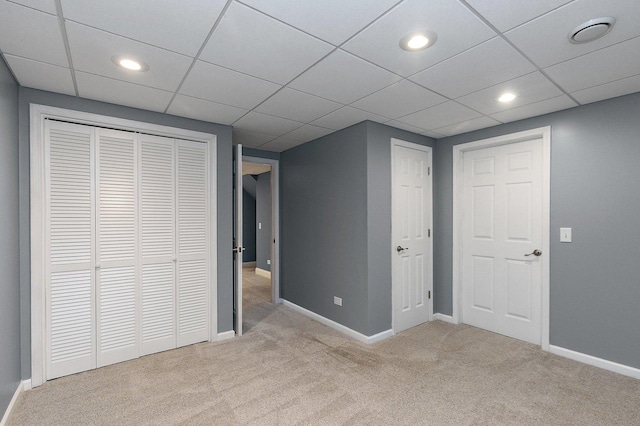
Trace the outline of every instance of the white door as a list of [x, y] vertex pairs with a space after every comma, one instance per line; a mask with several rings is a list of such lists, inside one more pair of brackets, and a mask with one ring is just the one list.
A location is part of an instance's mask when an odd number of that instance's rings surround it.
[[177, 259], [176, 255], [175, 196], [175, 156], [173, 139], [141, 134], [140, 139], [140, 182], [140, 231], [141, 253], [140, 259], [141, 277], [141, 356], [173, 348], [177, 346], [175, 327], [175, 280]]
[[542, 138], [537, 137], [530, 140], [471, 151], [464, 152], [462, 241], [463, 321], [474, 326], [536, 344], [541, 344], [542, 290], [542, 268], [539, 256], [548, 254], [541, 253], [543, 204], [542, 185], [543, 147]]
[[98, 367], [138, 357], [137, 282], [137, 261], [138, 255], [137, 240], [137, 157], [134, 133], [107, 129], [96, 129], [96, 190], [97, 206], [96, 219], [97, 227], [96, 250], [96, 306], [97, 328], [97, 363]]
[[432, 262], [430, 226], [431, 221], [430, 148], [393, 140], [393, 230], [392, 247], [393, 267], [393, 295], [394, 331], [399, 332], [431, 320], [431, 302], [430, 298], [432, 281]]
[[234, 247], [235, 289], [234, 296], [235, 324], [235, 331], [238, 336], [242, 336], [243, 331], [242, 324], [243, 319], [242, 305], [243, 301], [242, 290], [242, 277], [243, 255], [243, 235], [242, 231], [243, 217], [243, 207], [242, 156], [242, 145], [238, 144], [236, 148], [235, 189], [235, 235], [236, 247]]
[[207, 144], [198, 142], [178, 140], [176, 144], [177, 185], [177, 274], [176, 287], [177, 299], [176, 303], [177, 313], [177, 347], [208, 340], [209, 335], [209, 242], [209, 222], [208, 153]]
[[46, 295], [46, 378], [50, 379], [90, 369], [96, 367], [95, 338], [95, 253], [93, 245], [95, 230], [95, 193], [93, 189], [95, 136], [92, 128], [84, 126], [47, 120], [45, 125], [46, 199], [47, 213], [46, 218]]

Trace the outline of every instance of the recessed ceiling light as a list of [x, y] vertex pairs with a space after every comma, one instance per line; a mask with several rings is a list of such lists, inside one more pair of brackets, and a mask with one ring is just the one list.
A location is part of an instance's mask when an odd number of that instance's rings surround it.
[[419, 31], [411, 33], [405, 36], [400, 40], [399, 44], [402, 49], [409, 51], [416, 51], [423, 50], [433, 45], [437, 41], [437, 36], [433, 31]]
[[614, 17], [603, 17], [601, 18], [591, 19], [576, 27], [569, 33], [568, 37], [570, 42], [576, 44], [586, 43], [598, 39], [602, 37], [611, 31], [616, 21]]
[[131, 57], [127, 56], [113, 56], [111, 59], [113, 63], [121, 67], [131, 71], [142, 72], [149, 70], [149, 66], [143, 62], [137, 60]]
[[498, 101], [505, 103], [513, 101], [516, 97], [517, 96], [513, 93], [508, 92], [501, 95], [498, 99]]

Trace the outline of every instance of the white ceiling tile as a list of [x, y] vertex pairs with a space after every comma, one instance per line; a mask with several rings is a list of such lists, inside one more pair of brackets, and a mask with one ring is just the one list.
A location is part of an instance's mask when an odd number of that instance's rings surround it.
[[3, 1], [0, 4], [0, 49], [4, 53], [65, 67], [69, 67], [65, 46], [60, 31], [58, 17], [16, 4]]
[[385, 124], [392, 127], [411, 132], [415, 133], [420, 134], [425, 131], [425, 129], [414, 126], [395, 120], [391, 120], [383, 124]]
[[280, 117], [302, 122], [310, 122], [342, 107], [344, 105], [285, 87], [280, 91], [256, 108], [256, 111]]
[[582, 90], [570, 94], [579, 102], [583, 104], [594, 102], [610, 98], [624, 95], [640, 91], [640, 75], [636, 75], [634, 76], [593, 87]]
[[283, 138], [285, 137], [281, 137], [273, 140], [259, 147], [261, 149], [270, 151], [281, 152], [299, 145], [303, 144], [304, 142], [289, 139]]
[[252, 111], [233, 124], [238, 130], [275, 136], [275, 137], [283, 135], [303, 125], [304, 123], [268, 115]]
[[340, 44], [364, 27], [399, 1], [397, 0], [329, 0], [315, 1], [281, 0], [277, 1], [267, 0], [240, 0], [244, 3], [304, 31], [336, 45]]
[[172, 93], [144, 86], [82, 72], [76, 72], [76, 80], [78, 87], [79, 96], [85, 98], [158, 112], [164, 112], [172, 97]]
[[494, 0], [466, 0], [466, 2], [478, 12], [500, 31], [505, 31], [528, 21], [546, 13], [564, 4], [568, 3], [573, 0], [546, 0], [524, 1], [509, 1], [501, 2]]
[[[344, 49], [403, 76], [411, 75], [495, 36], [495, 32], [458, 1], [431, 1], [425, 4], [424, 0], [406, 0], [397, 7], [344, 45]], [[414, 31], [426, 29], [435, 32], [438, 38], [437, 42], [426, 50], [421, 51], [407, 52], [399, 47], [400, 39]]]
[[187, 77], [180, 90], [181, 93], [186, 95], [242, 108], [251, 109], [259, 104], [283, 86], [276, 84], [244, 74], [198, 60]]
[[314, 121], [311, 124], [336, 130], [339, 130], [366, 120], [370, 120], [380, 123], [388, 122], [388, 118], [382, 117], [375, 114], [371, 113], [347, 106], [346, 106]]
[[[559, 63], [640, 35], [640, 3], [636, 0], [576, 0], [549, 13], [510, 31], [505, 34], [517, 47], [540, 67], [544, 68], [554, 64]], [[610, 16], [614, 17], [616, 21], [612, 31], [602, 38], [585, 44], [573, 44], [568, 41], [568, 34], [573, 28], [591, 19]]]
[[305, 142], [313, 140], [334, 132], [334, 130], [308, 124], [301, 127], [295, 130], [284, 135], [283, 137], [289, 139]]
[[[514, 108], [546, 99], [562, 95], [562, 91], [558, 88], [543, 75], [539, 72], [535, 72], [530, 74], [475, 92], [457, 99], [457, 101], [484, 114], [490, 114]], [[514, 93], [517, 97], [512, 102], [506, 103], [499, 102], [497, 99], [505, 92], [509, 92]]]
[[395, 118], [442, 103], [448, 100], [448, 99], [407, 80], [403, 80], [372, 94], [353, 103], [352, 106], [387, 117]]
[[16, 3], [35, 9], [45, 12], [50, 14], [57, 15], [56, 5], [54, 0], [8, 0], [11, 2]]
[[230, 125], [249, 111], [242, 109], [222, 104], [182, 95], [177, 95], [169, 107], [167, 113], [175, 115], [215, 123]]
[[491, 115], [491, 117], [502, 122], [510, 122], [545, 114], [577, 106], [577, 104], [566, 95], [561, 96], [549, 99], [543, 101], [504, 111]]
[[[67, 21], [67, 30], [74, 68], [81, 71], [165, 90], [175, 91], [192, 62], [187, 56], [181, 55], [85, 26]], [[149, 70], [145, 72], [130, 71], [122, 68], [113, 63], [111, 57], [119, 55], [130, 55], [144, 62], [149, 65]]]
[[370, 94], [400, 80], [400, 77], [367, 62], [341, 50], [337, 50], [292, 82], [289, 86], [296, 89], [342, 103], [347, 104]]
[[550, 67], [545, 70], [549, 76], [568, 92], [573, 92], [635, 75], [640, 73], [640, 37], [638, 37], [615, 45]]
[[484, 116], [479, 118], [478, 118], [435, 129], [435, 133], [436, 132], [445, 136], [451, 136], [485, 128], [494, 126], [502, 123], [489, 117]]
[[232, 3], [202, 53], [200, 59], [274, 82], [285, 84], [331, 51], [333, 47], [330, 45], [238, 3]]
[[21, 86], [33, 88], [75, 96], [75, 91], [70, 70], [66, 68], [9, 55], [4, 56]]
[[225, 0], [190, 0], [186, 2], [171, 0], [61, 0], [63, 13], [66, 20], [71, 20], [159, 47], [194, 57], [202, 46], [226, 2]]
[[535, 67], [504, 40], [497, 37], [444, 61], [413, 76], [410, 79], [443, 95], [452, 98], [456, 98], [499, 83], [535, 71]]
[[255, 148], [261, 145], [274, 139], [274, 136], [244, 131], [235, 128], [233, 129], [232, 138], [234, 145], [241, 144], [246, 147]]
[[400, 118], [397, 120], [411, 125], [430, 130], [480, 117], [481, 114], [466, 107], [454, 101], [447, 102]]

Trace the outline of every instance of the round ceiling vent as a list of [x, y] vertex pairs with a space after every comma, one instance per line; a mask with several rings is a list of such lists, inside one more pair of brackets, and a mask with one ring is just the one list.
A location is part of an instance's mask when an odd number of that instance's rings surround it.
[[569, 34], [569, 42], [578, 44], [590, 42], [602, 37], [612, 29], [615, 22], [615, 18], [609, 17], [592, 19], [574, 28]]

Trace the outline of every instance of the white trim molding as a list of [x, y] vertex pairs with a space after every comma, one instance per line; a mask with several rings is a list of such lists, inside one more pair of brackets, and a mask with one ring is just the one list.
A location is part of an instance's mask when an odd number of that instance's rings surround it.
[[209, 268], [211, 280], [209, 291], [210, 314], [209, 331], [209, 342], [217, 339], [217, 279], [218, 273], [217, 260], [217, 213], [218, 207], [217, 166], [217, 136], [213, 134], [149, 123], [37, 104], [30, 104], [30, 179], [31, 297], [31, 376], [29, 386], [38, 387], [46, 381], [46, 344], [45, 340], [46, 320], [45, 310], [46, 256], [46, 224], [45, 207], [46, 203], [45, 138], [45, 120], [49, 119], [93, 126], [100, 126], [179, 139], [183, 139], [207, 143], [209, 148], [209, 205], [211, 221], [209, 225], [211, 242], [209, 252], [210, 263]]
[[435, 313], [433, 316], [433, 320], [439, 320], [448, 323], [453, 324], [457, 324], [459, 323], [454, 320], [453, 316], [440, 313]]
[[394, 335], [393, 330], [389, 329], [371, 336], [367, 336], [350, 328], [336, 322], [306, 309], [284, 299], [282, 299], [282, 303], [287, 307], [297, 312], [321, 323], [336, 330], [365, 344], [372, 344], [381, 341]]
[[0, 422], [0, 426], [5, 426], [9, 419], [12, 411], [24, 391], [31, 389], [31, 379], [19, 382], [16, 390]]
[[236, 335], [234, 330], [231, 330], [227, 331], [218, 333], [216, 338], [215, 341], [222, 341], [232, 339], [236, 336], [234, 335]]
[[261, 276], [265, 278], [271, 279], [271, 272], [260, 268], [255, 267], [255, 274], [259, 276]]
[[[529, 140], [535, 138], [542, 138], [542, 236], [541, 249], [543, 253], [550, 254], [550, 164], [551, 126], [534, 129], [453, 146], [453, 212], [452, 289], [453, 311], [451, 315], [455, 324], [464, 322], [462, 315], [463, 302], [462, 297], [462, 246], [463, 190], [464, 156], [465, 152]], [[549, 299], [550, 295], [549, 255], [540, 258], [542, 265], [541, 349], [549, 352]]]
[[571, 350], [550, 344], [549, 351], [550, 353], [574, 360], [586, 364], [600, 368], [637, 379], [640, 379], [640, 369], [617, 363], [593, 356]]

